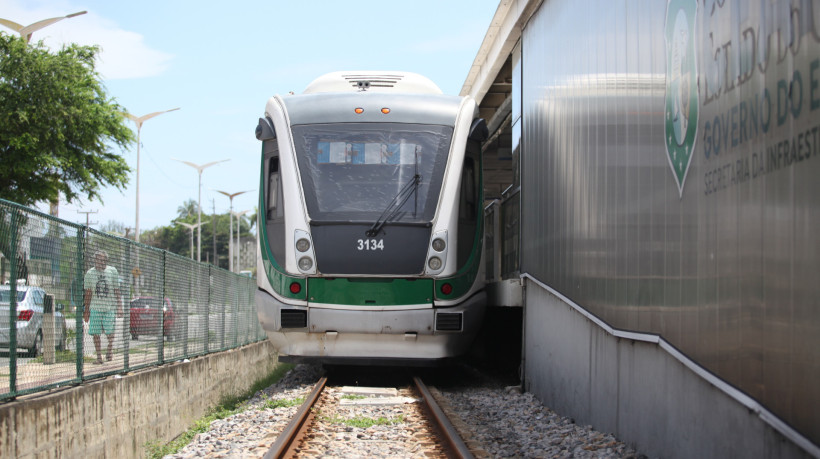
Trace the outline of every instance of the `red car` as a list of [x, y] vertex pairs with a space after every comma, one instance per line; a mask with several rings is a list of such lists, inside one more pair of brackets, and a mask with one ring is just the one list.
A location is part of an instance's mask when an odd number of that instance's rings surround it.
[[165, 298], [163, 304], [158, 297], [137, 297], [130, 302], [130, 332], [132, 339], [136, 340], [141, 335], [158, 335], [161, 318], [163, 323], [164, 336], [170, 341], [174, 340], [176, 336], [174, 332], [174, 318], [175, 316], [173, 306], [169, 298]]

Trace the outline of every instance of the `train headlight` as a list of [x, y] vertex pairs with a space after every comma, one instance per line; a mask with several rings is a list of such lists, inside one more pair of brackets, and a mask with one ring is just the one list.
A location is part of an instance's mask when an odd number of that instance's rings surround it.
[[436, 257], [431, 257], [428, 261], [428, 266], [431, 270], [436, 271], [438, 271], [442, 266], [442, 261], [440, 258]]
[[309, 271], [313, 266], [313, 261], [310, 257], [304, 256], [299, 259], [298, 264], [300, 270], [305, 271]]
[[447, 230], [439, 230], [434, 232], [427, 248], [427, 258], [425, 270], [425, 274], [429, 275], [438, 276], [444, 274], [444, 268], [448, 259], [449, 246]]
[[432, 247], [435, 251], [440, 252], [441, 252], [446, 248], [446, 244], [444, 240], [440, 238], [435, 238], [432, 243]]
[[305, 238], [301, 238], [297, 240], [296, 245], [296, 249], [300, 252], [305, 252], [310, 249], [310, 245], [311, 245], [309, 240]]
[[[311, 237], [309, 232], [299, 229], [295, 229], [292, 241], [294, 245], [292, 246], [293, 250], [289, 269], [298, 271], [303, 274], [315, 274], [316, 268], [316, 256]], [[292, 264], [295, 260], [295, 266]]]

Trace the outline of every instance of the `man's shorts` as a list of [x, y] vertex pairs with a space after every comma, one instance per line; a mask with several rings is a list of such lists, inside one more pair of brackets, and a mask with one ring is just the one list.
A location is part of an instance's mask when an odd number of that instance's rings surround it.
[[115, 311], [108, 311], [104, 312], [99, 310], [91, 309], [89, 321], [89, 335], [100, 335], [101, 333], [108, 334], [113, 334], [115, 330], [115, 323], [116, 315]]

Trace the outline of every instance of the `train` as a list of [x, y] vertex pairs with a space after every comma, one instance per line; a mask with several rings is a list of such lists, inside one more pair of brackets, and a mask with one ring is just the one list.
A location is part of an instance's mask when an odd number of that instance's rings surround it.
[[482, 323], [487, 300], [483, 275], [483, 199], [481, 146], [488, 136], [487, 123], [478, 116], [477, 104], [473, 97], [445, 95], [432, 80], [413, 72], [352, 71], [327, 73], [310, 83], [302, 93], [271, 96], [254, 132], [261, 144], [256, 305], [260, 323], [283, 362], [359, 365], [438, 365], [466, 354]]

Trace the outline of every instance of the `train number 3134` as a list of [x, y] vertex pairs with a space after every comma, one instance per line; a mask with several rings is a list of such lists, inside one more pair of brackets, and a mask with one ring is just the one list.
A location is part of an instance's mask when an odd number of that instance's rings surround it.
[[384, 250], [384, 243], [383, 239], [357, 239], [357, 250], [362, 251], [367, 251]]

